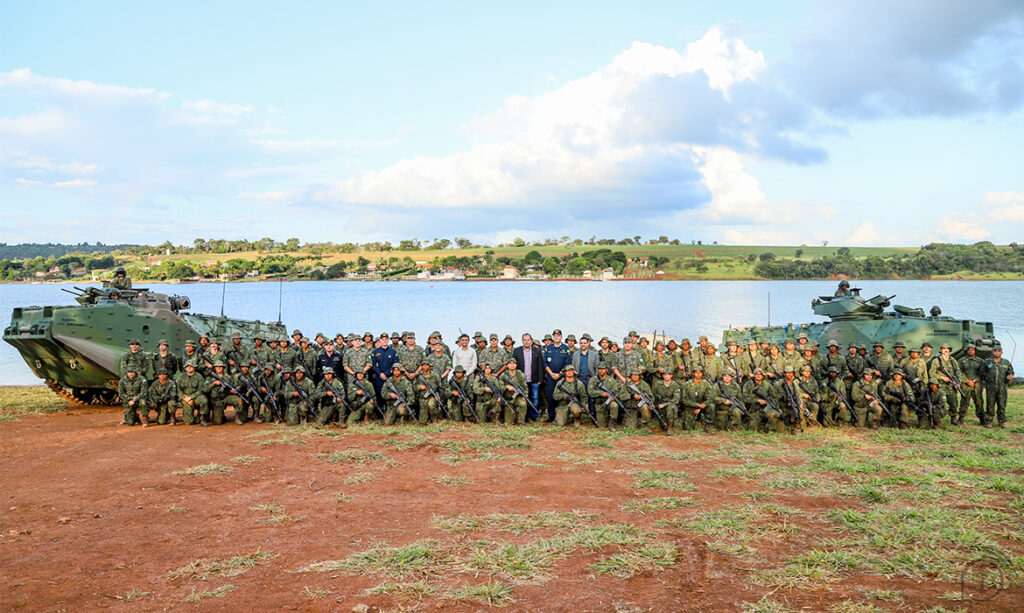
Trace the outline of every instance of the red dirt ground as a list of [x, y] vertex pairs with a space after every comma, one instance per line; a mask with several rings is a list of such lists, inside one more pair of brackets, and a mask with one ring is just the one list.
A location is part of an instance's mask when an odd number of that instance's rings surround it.
[[[8, 611], [159, 610], [250, 610], [349, 611], [360, 603], [383, 609], [477, 611], [489, 608], [477, 602], [430, 599], [419, 602], [365, 593], [368, 588], [396, 579], [335, 573], [294, 572], [309, 563], [338, 559], [378, 544], [403, 545], [425, 538], [448, 540], [463, 538], [431, 527], [432, 515], [511, 513], [580, 510], [596, 513], [601, 523], [631, 523], [656, 532], [662, 541], [673, 541], [682, 553], [674, 567], [625, 579], [596, 575], [586, 567], [609, 553], [576, 553], [557, 561], [546, 581], [514, 586], [509, 611], [734, 611], [768, 593], [749, 579], [750, 562], [709, 550], [702, 535], [653, 526], [656, 519], [676, 517], [688, 509], [660, 511], [644, 515], [621, 510], [621, 504], [644, 497], [697, 495], [709, 506], [750, 502], [737, 494], [757, 488], [755, 482], [708, 477], [713, 469], [741, 464], [740, 460], [654, 458], [647, 464], [601, 458], [598, 465], [576, 465], [557, 457], [562, 452], [595, 457], [606, 452], [711, 450], [723, 441], [714, 437], [629, 437], [614, 442], [614, 449], [583, 447], [579, 432], [553, 433], [530, 438], [531, 449], [495, 449], [508, 458], [448, 465], [439, 460], [450, 452], [428, 444], [401, 450], [377, 444], [388, 436], [367, 434], [305, 438], [305, 444], [260, 444], [250, 436], [272, 426], [166, 427], [117, 427], [117, 412], [79, 410], [0, 424], [2, 475], [0, 479], [0, 608]], [[940, 604], [952, 609], [962, 605], [938, 597], [959, 587], [951, 584], [853, 575], [819, 590], [781, 590], [772, 596], [796, 610], [819, 611], [847, 598], [862, 600], [864, 588], [904, 590], [903, 605], [875, 602], [887, 610], [916, 610]], [[777, 566], [781, 560], [837, 534], [806, 514], [795, 519], [799, 529], [757, 542], [756, 569]], [[206, 580], [169, 580], [168, 573], [201, 558], [229, 558], [259, 550], [276, 554], [272, 560], [236, 577]], [[698, 489], [693, 493], [633, 489], [630, 473], [646, 468], [687, 471]], [[399, 463], [391, 466], [330, 463], [322, 454], [353, 447], [384, 453]], [[772, 502], [810, 511], [858, 503], [779, 490]], [[996, 601], [967, 607], [979, 611], [1018, 611], [1024, 591], [1016, 588], [1000, 594]], [[233, 466], [231, 473], [199, 476], [170, 474], [207, 462]], [[261, 503], [281, 504], [292, 521], [264, 524], [267, 514], [250, 508]], [[183, 603], [185, 595], [229, 584], [237, 588], [225, 597]], [[342, 484], [349, 472], [379, 472], [383, 478], [365, 483]], [[435, 440], [470, 440], [473, 432], [459, 431], [425, 434]], [[446, 488], [429, 479], [441, 475], [461, 475], [470, 482]], [[330, 590], [330, 596], [313, 601], [303, 593], [305, 588]], [[517, 465], [523, 460], [547, 463], [550, 469]], [[248, 465], [231, 459], [246, 455], [262, 458]], [[131, 590], [149, 593], [135, 600], [122, 599]], [[335, 501], [342, 491], [353, 498], [348, 504]], [[508, 534], [489, 533], [485, 537], [516, 540]]]

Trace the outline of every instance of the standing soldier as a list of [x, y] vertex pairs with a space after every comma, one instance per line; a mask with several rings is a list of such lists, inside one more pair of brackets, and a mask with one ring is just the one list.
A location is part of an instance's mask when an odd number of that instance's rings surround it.
[[847, 362], [844, 356], [839, 353], [839, 343], [835, 340], [829, 340], [826, 344], [826, 353], [822, 358], [824, 372], [826, 376], [831, 368], [835, 367], [840, 382], [836, 385], [846, 385], [842, 382], [845, 380], [847, 371]]
[[851, 416], [846, 404], [850, 401], [846, 394], [845, 386], [841, 378], [839, 368], [836, 364], [828, 368], [826, 376], [823, 380], [818, 397], [820, 401], [820, 421], [826, 427], [838, 424], [848, 424]]
[[557, 404], [555, 411], [555, 424], [562, 427], [567, 425], [571, 413], [575, 427], [580, 427], [582, 413], [588, 410], [588, 393], [586, 385], [576, 377], [576, 370], [574, 364], [570, 363], [563, 368], [564, 377], [557, 382], [553, 394], [555, 400]]
[[715, 420], [715, 427], [719, 430], [739, 430], [743, 413], [740, 407], [732, 400], [726, 397], [727, 395], [739, 402], [743, 394], [742, 388], [738, 382], [734, 380], [734, 374], [731, 368], [727, 367], [721, 374], [721, 380], [717, 385]]
[[767, 431], [782, 432], [785, 428], [777, 400], [777, 390], [766, 377], [763, 369], [756, 369], [752, 381], [748, 381], [744, 387], [746, 405], [751, 416], [751, 429], [755, 431]]
[[411, 381], [419, 370], [423, 362], [423, 348], [416, 344], [416, 338], [414, 332], [406, 332], [405, 344], [397, 351], [398, 363], [406, 379]]
[[868, 427], [872, 429], [878, 429], [883, 410], [880, 401], [880, 396], [877, 383], [874, 379], [875, 371], [869, 367], [863, 370], [862, 377], [853, 385], [852, 396], [857, 427], [861, 428]]
[[609, 362], [602, 361], [597, 364], [597, 377], [591, 380], [588, 386], [588, 394], [592, 400], [595, 408], [596, 420], [599, 428], [607, 427], [611, 430], [615, 431], [615, 425], [619, 417], [619, 404], [614, 400], [622, 395], [621, 388], [618, 380], [609, 373]]
[[546, 346], [543, 351], [543, 362], [545, 377], [545, 397], [547, 401], [547, 410], [548, 416], [547, 421], [551, 422], [555, 421], [555, 410], [556, 404], [553, 394], [555, 385], [561, 376], [561, 372], [565, 365], [569, 363], [571, 357], [567, 346], [562, 343], [562, 334], [560, 329], [554, 329], [551, 335], [552, 343]]
[[294, 369], [293, 378], [289, 380], [286, 376], [287, 383], [284, 387], [287, 402], [286, 415], [286, 424], [292, 426], [298, 425], [308, 419], [311, 410], [315, 410], [311, 397], [314, 387], [313, 383], [306, 375], [305, 368], [300, 365]]
[[120, 379], [118, 387], [118, 394], [123, 403], [124, 409], [124, 419], [122, 423], [130, 426], [135, 425], [137, 421], [141, 421], [143, 427], [148, 427], [148, 417], [149, 407], [146, 400], [147, 390], [147, 383], [144, 377], [139, 374], [137, 366], [133, 363], [128, 363], [124, 369], [124, 376]]
[[763, 368], [765, 357], [761, 355], [756, 341], [752, 337], [748, 343], [746, 352], [738, 359], [742, 381], [748, 381], [753, 378], [754, 371], [758, 368]]
[[301, 337], [295, 352], [295, 364], [303, 367], [307, 374], [307, 377], [315, 384], [321, 378], [321, 374], [314, 370], [317, 356], [316, 351], [311, 347], [311, 343], [309, 337]]
[[726, 341], [727, 350], [722, 354], [722, 360], [725, 367], [732, 370], [735, 382], [739, 383], [742, 379], [742, 372], [740, 369], [740, 363], [742, 359], [742, 350], [734, 339], [730, 339]]
[[316, 421], [317, 425], [323, 426], [336, 416], [342, 428], [346, 428], [348, 413], [344, 403], [345, 397], [345, 392], [342, 382], [336, 378], [334, 369], [326, 366], [323, 371], [321, 380], [309, 396], [311, 401], [318, 410], [318, 415]]
[[912, 387], [904, 378], [904, 372], [897, 368], [892, 371], [890, 379], [883, 384], [881, 391], [882, 399], [894, 419], [899, 421], [891, 426], [904, 429], [909, 427], [911, 415], [913, 411], [908, 403], [915, 403], [915, 397]]
[[361, 338], [351, 333], [346, 339], [351, 343], [351, 347], [344, 352], [342, 359], [343, 368], [345, 373], [345, 383], [349, 385], [354, 377], [355, 372], [359, 372], [368, 373], [372, 368], [372, 357], [369, 349], [363, 346], [363, 342]]
[[893, 357], [884, 352], [884, 344], [880, 341], [875, 341], [873, 345], [873, 353], [866, 358], [869, 367], [873, 369], [875, 373], [875, 377], [880, 381], [885, 380], [889, 378], [894, 367]]
[[902, 368], [905, 374], [905, 378], [921, 389], [925, 385], [927, 385], [929, 378], [927, 365], [921, 356], [920, 348], [916, 347], [911, 347], [909, 351], [909, 356], [905, 361]]
[[169, 345], [167, 339], [160, 339], [158, 343], [158, 351], [152, 355], [151, 362], [154, 372], [161, 369], [165, 370], [169, 378], [173, 379], [180, 370], [178, 358], [168, 350]]
[[1007, 388], [1009, 383], [1014, 378], [1014, 371], [1012, 365], [1002, 358], [1002, 349], [1000, 344], [996, 344], [993, 348], [993, 356], [986, 361], [984, 374], [985, 392], [987, 402], [984, 422], [985, 426], [991, 428], [996, 420], [999, 428], [1005, 428], [1006, 418]]
[[859, 353], [859, 346], [855, 343], [851, 342], [848, 347], [848, 354], [845, 358], [847, 369], [844, 374], [847, 393], [847, 398], [852, 400], [852, 390], [854, 383], [859, 380], [860, 376], [866, 366], [863, 358]]
[[187, 340], [184, 345], [184, 348], [181, 355], [180, 363], [183, 371], [184, 367], [184, 364], [190, 361], [195, 361], [198, 366], [201, 356], [196, 347], [196, 343], [191, 340]]
[[786, 365], [786, 361], [780, 352], [777, 344], [770, 344], [768, 354], [765, 358], [765, 366], [764, 370], [766, 378], [773, 383], [782, 378], [782, 374]]
[[322, 375], [326, 368], [331, 368], [335, 374], [335, 379], [339, 379], [339, 375], [343, 372], [343, 357], [335, 348], [334, 340], [325, 337], [322, 342], [323, 349], [317, 356], [314, 363], [314, 368]]
[[694, 363], [690, 372], [692, 378], [683, 384], [681, 396], [682, 425], [685, 430], [694, 430], [698, 419], [702, 424], [705, 432], [710, 432], [714, 416], [716, 393], [716, 389], [704, 377], [703, 365]]
[[783, 413], [782, 419], [789, 424], [791, 431], [802, 427], [805, 420], [806, 411], [799, 388], [796, 382], [796, 373], [792, 366], [786, 365], [783, 371], [783, 379], [777, 382], [777, 401]]
[[651, 354], [647, 362], [647, 373], [652, 376], [652, 380], [658, 384], [661, 380], [661, 374], [668, 372], [673, 375], [676, 369], [675, 364], [675, 357], [667, 351], [663, 340], [660, 339], [656, 341], [654, 350]]
[[623, 338], [623, 349], [613, 359], [614, 368], [613, 372], [624, 385], [626, 383], [631, 372], [643, 369], [643, 357], [641, 353], [635, 350], [631, 337], [628, 336]]
[[197, 361], [193, 359], [185, 362], [184, 372], [179, 374], [175, 381], [179, 402], [182, 407], [182, 419], [185, 424], [192, 425], [196, 423], [198, 417], [199, 422], [204, 427], [208, 425], [209, 404], [207, 396], [210, 386], [205, 377], [197, 371]]
[[940, 348], [940, 355], [929, 362], [929, 381], [936, 380], [946, 393], [952, 425], [962, 425], [966, 412], [966, 407], [961, 407], [959, 392], [955, 389], [959, 386], [961, 375], [958, 362], [951, 357], [951, 346], [947, 343], [943, 343]]
[[676, 355], [676, 380], [683, 381], [689, 380], [692, 376], [693, 368], [696, 364], [689, 338], [683, 338], [680, 343], [680, 348]]
[[273, 348], [263, 343], [264, 339], [261, 333], [257, 333], [253, 339], [253, 346], [251, 353], [256, 367], [262, 370], [265, 365], [272, 363], [274, 357], [272, 352], [276, 345], [276, 340], [273, 344]]
[[[442, 381], [446, 381], [451, 371], [451, 355], [444, 352], [445, 347], [438, 337], [433, 343], [431, 347], [431, 351], [424, 359], [424, 364], [429, 364], [433, 373]], [[443, 396], [443, 389], [438, 389], [439, 394]], [[504, 362], [500, 366], [504, 368]], [[505, 351], [498, 349], [503, 353]], [[503, 358], [507, 359], [505, 355]]]
[[720, 356], [716, 355], [716, 347], [713, 343], [707, 342], [705, 349], [705, 356], [703, 362], [704, 375], [711, 384], [716, 384], [726, 367], [725, 361]]
[[414, 409], [409, 403], [414, 403], [414, 391], [408, 378], [402, 376], [402, 367], [398, 364], [394, 364], [392, 371], [392, 375], [385, 383], [382, 392], [388, 406], [385, 416], [384, 423], [389, 426], [394, 424], [396, 420], [400, 420], [403, 425], [407, 417], [412, 418]]
[[802, 364], [803, 359], [800, 353], [796, 351], [796, 340], [790, 337], [785, 339], [784, 344], [784, 350], [782, 354], [782, 366], [777, 368], [780, 372], [784, 372], [784, 368], [788, 366], [792, 368], [795, 373]]
[[290, 373], [295, 369], [295, 354], [289, 347], [289, 339], [286, 337], [279, 339], [278, 347], [279, 350], [275, 360], [275, 367], [277, 371], [283, 375], [284, 370]]
[[[158, 367], [156, 380], [149, 384], [147, 392], [148, 410], [155, 410], [158, 414], [158, 424], [164, 425], [169, 422], [172, 426], [176, 425], [177, 397], [177, 390], [174, 380], [170, 379], [167, 370]], [[143, 420], [143, 424], [147, 425], [147, 420]]]
[[894, 355], [892, 356], [893, 368], [898, 368], [902, 369], [904, 363], [907, 358], [904, 354], [906, 346], [902, 341], [897, 341], [893, 346]]
[[666, 435], [673, 435], [679, 413], [679, 408], [682, 397], [682, 391], [680, 385], [674, 379], [675, 372], [674, 367], [661, 370], [659, 375], [660, 379], [652, 384], [652, 399], [667, 422]]
[[981, 425], [985, 424], [982, 383], [985, 366], [985, 361], [976, 356], [976, 347], [974, 343], [968, 343], [966, 355], [959, 360], [962, 388], [966, 395], [961, 408], [961, 414], [965, 415], [973, 402], [976, 415]]
[[[397, 362], [397, 354], [395, 348], [388, 343], [389, 338], [381, 338], [371, 353], [371, 359], [372, 369], [366, 376], [372, 376], [373, 387], [378, 398], [382, 400], [381, 391], [386, 380], [391, 376], [392, 368]], [[393, 336], [395, 340], [400, 340], [399, 336], [395, 332]]]
[[242, 335], [237, 331], [232, 334], [231, 341], [231, 345], [224, 351], [228, 359], [228, 365], [230, 373], [237, 373], [243, 363], [248, 364], [251, 368], [255, 363], [252, 357], [251, 350], [242, 344]]
[[479, 365], [488, 364], [492, 367], [492, 372], [495, 376], [499, 375], [505, 370], [510, 354], [507, 354], [503, 348], [499, 346], [497, 334], [493, 333], [489, 335], [489, 345], [482, 351], [478, 354], [478, 361]]
[[120, 373], [127, 373], [126, 368], [130, 365], [135, 366], [137, 375], [143, 378], [149, 377], [152, 369], [152, 363], [149, 355], [142, 351], [140, 341], [136, 338], [129, 339], [129, 350], [120, 357]]

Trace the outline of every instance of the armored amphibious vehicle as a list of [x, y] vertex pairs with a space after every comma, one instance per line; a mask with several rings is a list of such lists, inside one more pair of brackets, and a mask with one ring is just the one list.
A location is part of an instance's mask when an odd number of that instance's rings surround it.
[[852, 288], [846, 296], [820, 296], [811, 302], [814, 314], [830, 318], [827, 322], [792, 324], [781, 326], [731, 328], [723, 333], [723, 342], [733, 340], [744, 346], [751, 340], [768, 342], [781, 345], [787, 338], [794, 338], [804, 332], [810, 342], [824, 345], [834, 339], [844, 350], [850, 342], [869, 346], [879, 341], [889, 350], [899, 341], [907, 347], [919, 347], [926, 342], [931, 343], [936, 350], [944, 343], [950, 344], [954, 358], [964, 355], [969, 344], [975, 344], [979, 358], [990, 357], [996, 342], [992, 323], [954, 318], [942, 315], [939, 307], [933, 307], [927, 315], [923, 309], [895, 304], [890, 311], [886, 311], [895, 296], [878, 296], [868, 299], [861, 297], [859, 288]]
[[171, 352], [180, 355], [186, 341], [202, 336], [229, 337], [236, 332], [248, 339], [256, 335], [277, 338], [286, 336], [286, 330], [280, 322], [268, 323], [189, 313], [192, 304], [187, 297], [152, 292], [145, 288], [117, 291], [107, 288], [74, 288], [78, 305], [16, 307], [13, 311], [10, 325], [3, 330], [3, 339], [16, 348], [35, 375], [43, 379], [50, 388], [68, 401], [78, 405], [116, 403], [121, 355], [126, 352], [129, 339], [138, 338], [144, 351], [155, 353], [159, 339], [167, 339]]

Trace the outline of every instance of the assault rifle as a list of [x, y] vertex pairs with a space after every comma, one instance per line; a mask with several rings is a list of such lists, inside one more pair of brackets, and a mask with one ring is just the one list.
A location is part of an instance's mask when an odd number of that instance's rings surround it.
[[917, 380], [921, 382], [925, 399], [925, 403], [928, 407], [928, 411], [927, 413], [933, 428], [936, 427], [936, 421], [934, 415], [934, 406], [930, 391], [930, 386], [919, 379]]
[[422, 373], [417, 371], [416, 378], [419, 379], [426, 388], [427, 392], [433, 397], [441, 410], [450, 421], [451, 416], [437, 391], [430, 384]]
[[753, 418], [749, 412], [743, 403], [733, 396], [726, 393], [722, 387], [721, 381], [716, 385], [721, 395], [729, 401], [745, 415], [749, 418]]
[[939, 369], [941, 373], [950, 379], [950, 383], [954, 388], [958, 392], [962, 399], [967, 400], [967, 394], [963, 391], [959, 382], [953, 375], [949, 373], [943, 365], [941, 359], [939, 359], [938, 364]]
[[595, 417], [590, 412], [589, 407], [589, 403], [585, 404], [574, 394], [564, 387], [564, 383], [565, 379], [561, 377], [555, 387], [555, 390], [561, 389], [569, 398], [571, 402], [575, 403], [579, 406], [584, 409], [584, 411], [594, 424], [596, 426], [598, 425]]
[[504, 396], [502, 391], [498, 388], [492, 380], [487, 378], [481, 373], [479, 376], [479, 380], [485, 383], [499, 403], [502, 407], [515, 413], [514, 409]]
[[315, 419], [319, 419], [319, 412], [314, 407], [305, 391], [299, 386], [294, 378], [289, 378], [288, 381], [292, 386], [306, 407], [309, 414], [311, 416]]
[[220, 382], [225, 389], [236, 395], [241, 399], [246, 402], [245, 395], [240, 392], [237, 387], [228, 381], [211, 370], [209, 373], [209, 376]]
[[357, 379], [353, 377], [352, 382], [358, 390], [363, 392], [364, 396], [368, 399], [373, 407], [383, 419], [386, 416], [376, 400], [376, 394], [368, 391], [364, 385]]
[[467, 392], [455, 377], [453, 376], [449, 383], [454, 385], [461, 401], [470, 412], [477, 423], [480, 423], [480, 418], [476, 411], [475, 407], [470, 400]]
[[[539, 410], [530, 399], [523, 389], [519, 386], [509, 374], [506, 372], [502, 374], [502, 378], [501, 380], [512, 386], [515, 390], [515, 393], [524, 399], [529, 407], [535, 412], [539, 414]], [[561, 381], [562, 377], [558, 379]]]
[[276, 402], [275, 395], [269, 381], [264, 373], [265, 367], [257, 355], [256, 357], [255, 357], [259, 371], [260, 384], [267, 390], [267, 395], [266, 397], [270, 402], [275, 420], [283, 420], [284, 417]]
[[395, 384], [393, 379], [388, 379], [386, 385], [391, 389], [390, 393], [394, 393], [397, 398], [396, 402], [400, 405], [405, 407], [406, 410], [413, 419], [418, 421], [418, 417], [415, 411], [412, 407], [406, 400], [403, 394], [400, 392]]
[[889, 394], [895, 397], [902, 403], [908, 406], [920, 415], [928, 415], [919, 405], [912, 401], [908, 398], [901, 392], [890, 390]]
[[816, 394], [811, 392], [804, 384], [801, 378], [795, 378], [795, 380], [802, 391], [809, 396], [812, 403], [818, 404], [820, 411], [821, 404]]
[[839, 389], [831, 378], [828, 378], [828, 386], [837, 396], [846, 408], [848, 412], [849, 418], [851, 425], [856, 423], [856, 419], [853, 407], [849, 401]]
[[630, 411], [627, 407], [610, 388], [609, 388], [598, 378], [596, 378], [591, 381], [597, 384], [598, 389], [608, 395], [608, 399], [604, 404], [610, 404], [614, 402], [626, 416], [632, 415]]
[[799, 402], [790, 388], [784, 378], [781, 382], [782, 387], [784, 388], [786, 393], [787, 403], [792, 411], [794, 416], [795, 424], [802, 433], [803, 429], [804, 416]]
[[[332, 386], [328, 385], [326, 390], [331, 392], [335, 403], [341, 405], [347, 411], [351, 413], [353, 410], [350, 404], [345, 397], [344, 389], [340, 390], [337, 389]], [[338, 382], [338, 379], [334, 380]]]
[[875, 405], [882, 409], [886, 416], [890, 419], [890, 423], [897, 423], [894, 419], [892, 413], [887, 406], [879, 401], [875, 394], [865, 394], [872, 397], [871, 398], [870, 404]]
[[647, 394], [644, 393], [636, 384], [631, 381], [627, 382], [627, 386], [632, 392], [640, 397], [640, 402], [638, 406], [642, 406], [646, 403], [650, 408], [651, 412], [655, 415], [665, 431], [667, 431], [668, 427], [666, 422], [654, 403]]

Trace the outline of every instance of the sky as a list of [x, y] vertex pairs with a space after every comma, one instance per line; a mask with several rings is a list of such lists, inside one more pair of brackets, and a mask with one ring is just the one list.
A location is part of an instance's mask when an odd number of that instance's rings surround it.
[[1024, 7], [1020, 0], [699, 2], [393, 2], [0, 2], [0, 242], [190, 243], [197, 237], [349, 242], [465, 237], [491, 245], [521, 237], [673, 238], [732, 244], [922, 245], [931, 242], [1019, 241], [1024, 235]]

